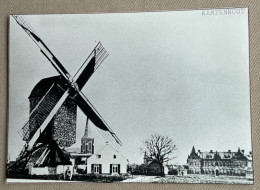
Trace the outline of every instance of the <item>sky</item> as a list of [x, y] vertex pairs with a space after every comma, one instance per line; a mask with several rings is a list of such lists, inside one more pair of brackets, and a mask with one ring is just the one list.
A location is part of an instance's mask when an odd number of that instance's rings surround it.
[[[173, 154], [176, 158], [168, 163], [177, 164], [185, 164], [193, 145], [202, 151], [236, 151], [239, 147], [247, 153], [252, 150], [251, 143], [249, 73], [248, 11], [238, 14], [214, 15], [203, 15], [202, 10], [191, 11], [135, 13], [64, 15], [28, 15], [24, 17], [31, 25], [40, 37], [68, 71], [73, 76], [98, 42], [100, 41], [109, 53], [107, 58], [93, 75], [84, 87], [82, 91], [124, 144], [119, 151], [132, 163], [142, 164], [143, 158], [139, 148], [143, 146], [143, 141], [155, 133], [169, 136], [175, 143], [178, 149]], [[8, 151], [11, 158], [15, 158], [24, 144], [19, 132], [29, 116], [29, 105], [28, 96], [35, 85], [43, 78], [59, 74], [41, 53], [36, 45], [14, 20], [10, 16], [9, 55], [9, 118]], [[84, 134], [86, 117], [78, 108], [77, 119], [77, 141], [75, 147], [80, 146], [80, 139]], [[106, 141], [91, 122], [90, 127], [91, 134], [95, 139], [96, 150], [103, 146]]]

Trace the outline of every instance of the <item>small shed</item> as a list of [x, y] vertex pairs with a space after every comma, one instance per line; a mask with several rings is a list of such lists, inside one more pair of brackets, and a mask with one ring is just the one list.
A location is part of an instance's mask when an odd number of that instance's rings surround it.
[[[161, 172], [161, 168], [160, 163], [156, 160], [152, 159], [154, 160], [149, 161], [146, 163], [142, 165], [141, 166], [140, 173], [144, 175], [162, 175], [163, 172], [164, 174], [164, 171]], [[162, 169], [164, 170], [164, 166]]]

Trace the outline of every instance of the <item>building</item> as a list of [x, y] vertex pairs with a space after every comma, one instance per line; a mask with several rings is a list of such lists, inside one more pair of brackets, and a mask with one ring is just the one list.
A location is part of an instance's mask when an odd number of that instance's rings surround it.
[[247, 172], [248, 173], [253, 173], [252, 166], [252, 154], [250, 151], [249, 155], [245, 155], [244, 150], [240, 150], [240, 148], [239, 147], [237, 152], [231, 152], [231, 149], [226, 152], [219, 152], [210, 150], [209, 152], [201, 152], [199, 149], [196, 153], [194, 146], [193, 147], [191, 152], [188, 156], [187, 163], [189, 168], [188, 170], [188, 174], [200, 174], [217, 175], [215, 176], [222, 175], [226, 175], [245, 176]]
[[106, 175], [113, 175], [126, 174], [127, 170], [128, 160], [115, 149], [109, 144], [107, 142], [101, 149], [87, 159], [87, 173], [101, 174]]
[[168, 174], [170, 175], [185, 176], [188, 174], [188, 169], [189, 169], [188, 165], [174, 165], [170, 164], [172, 165], [167, 165], [168, 169]]
[[107, 142], [101, 149], [96, 152], [93, 150], [95, 150], [94, 145], [94, 138], [92, 137], [91, 136], [88, 119], [87, 119], [86, 123], [85, 130], [83, 137], [81, 139], [81, 147], [69, 148], [66, 149], [74, 159], [75, 160], [74, 165], [73, 163], [76, 172], [79, 173], [92, 174], [113, 175], [126, 174], [127, 172], [127, 167], [128, 163], [127, 159], [123, 156], [116, 150], [110, 145]]
[[91, 137], [89, 126], [89, 120], [87, 117], [84, 134], [82, 138], [81, 139], [81, 147], [79, 148], [70, 148], [66, 150], [71, 153], [69, 154], [75, 159], [75, 163], [74, 163], [76, 170], [76, 172], [81, 173], [87, 173], [87, 159], [94, 154], [94, 139], [95, 138]]
[[89, 135], [89, 129], [88, 122], [88, 118], [87, 118], [85, 130], [84, 135], [81, 139], [81, 153], [86, 154], [93, 154], [94, 152], [94, 138], [91, 138]]
[[149, 175], [162, 175], [160, 174], [164, 173], [164, 167], [162, 173], [161, 171], [161, 167], [158, 161], [154, 160], [152, 160], [150, 161], [145, 164], [141, 165], [140, 170], [140, 174]]
[[135, 167], [131, 172], [136, 175], [156, 175], [161, 176], [163, 174], [168, 174], [168, 167], [164, 166], [161, 169], [161, 165], [157, 160], [153, 159], [150, 155], [149, 157], [145, 151], [143, 159], [143, 164], [140, 165]]
[[250, 154], [246, 156], [248, 160], [247, 161], [246, 172], [246, 176], [250, 178], [253, 178], [253, 165], [252, 158], [252, 154]]
[[144, 160], [144, 162], [141, 166], [140, 169], [140, 173], [148, 175], [161, 175], [162, 172], [164, 172], [163, 170], [161, 173], [161, 166], [159, 162], [151, 158], [153, 157], [149, 156], [148, 156], [146, 152], [145, 152], [143, 160]]

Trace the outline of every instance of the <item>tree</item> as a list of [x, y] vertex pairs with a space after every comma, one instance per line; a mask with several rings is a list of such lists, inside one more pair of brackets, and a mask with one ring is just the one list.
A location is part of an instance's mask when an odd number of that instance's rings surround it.
[[142, 153], [148, 153], [152, 159], [157, 161], [160, 165], [161, 171], [162, 176], [163, 174], [163, 164], [175, 158], [176, 157], [170, 157], [170, 156], [177, 148], [172, 139], [167, 136], [164, 135], [154, 134], [148, 139], [144, 141], [144, 147], [140, 149]]

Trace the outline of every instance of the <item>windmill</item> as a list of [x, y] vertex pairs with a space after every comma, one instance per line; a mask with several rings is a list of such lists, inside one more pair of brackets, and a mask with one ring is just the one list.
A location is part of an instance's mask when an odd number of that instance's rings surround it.
[[29, 161], [33, 156], [36, 157], [35, 165], [40, 166], [51, 166], [71, 164], [69, 155], [59, 147], [68, 147], [75, 143], [76, 123], [76, 108], [79, 107], [87, 117], [100, 130], [108, 132], [118, 145], [122, 145], [122, 143], [109, 126], [89, 101], [81, 91], [81, 90], [92, 75], [100, 65], [106, 58], [108, 54], [103, 45], [99, 42], [73, 77], [69, 73], [61, 63], [37, 34], [26, 20], [21, 16], [13, 15], [13, 17], [21, 28], [26, 32], [39, 48], [41, 52], [48, 60], [60, 75], [43, 79], [36, 85], [29, 96], [30, 104], [30, 112], [29, 119], [22, 128], [23, 140], [26, 141], [25, 145], [22, 150], [15, 163], [9, 166], [8, 170], [17, 168], [24, 169]]

